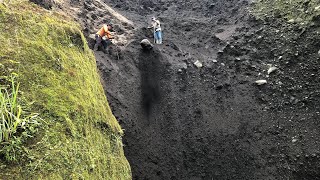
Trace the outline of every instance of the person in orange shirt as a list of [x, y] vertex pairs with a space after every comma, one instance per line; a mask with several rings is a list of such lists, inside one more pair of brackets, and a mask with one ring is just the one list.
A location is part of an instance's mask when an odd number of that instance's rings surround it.
[[99, 46], [103, 45], [104, 49], [106, 49], [108, 45], [109, 44], [111, 43], [111, 39], [113, 39], [113, 38], [110, 31], [113, 29], [112, 25], [110, 24], [106, 25], [105, 23], [102, 28], [97, 32], [95, 36], [96, 40], [95, 40], [96, 42], [94, 47], [94, 51], [97, 51], [99, 47]]

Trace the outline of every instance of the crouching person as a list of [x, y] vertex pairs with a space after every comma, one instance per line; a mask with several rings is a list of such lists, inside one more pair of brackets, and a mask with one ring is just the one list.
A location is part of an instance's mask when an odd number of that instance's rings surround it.
[[112, 25], [110, 24], [106, 25], [105, 23], [102, 28], [96, 33], [95, 38], [95, 42], [94, 51], [97, 51], [101, 45], [103, 46], [103, 50], [107, 50], [105, 49], [112, 43], [111, 40], [113, 38], [110, 31], [113, 29]]

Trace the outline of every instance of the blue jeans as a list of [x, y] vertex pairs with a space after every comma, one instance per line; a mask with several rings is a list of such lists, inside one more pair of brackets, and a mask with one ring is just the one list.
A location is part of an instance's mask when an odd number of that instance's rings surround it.
[[155, 39], [157, 44], [161, 44], [162, 42], [162, 32], [160, 31], [156, 31], [154, 34]]

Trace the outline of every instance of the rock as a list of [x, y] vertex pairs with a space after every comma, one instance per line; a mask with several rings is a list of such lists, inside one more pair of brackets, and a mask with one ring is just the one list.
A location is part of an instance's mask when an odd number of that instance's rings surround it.
[[265, 80], [258, 80], [254, 82], [259, 86], [266, 84], [268, 82]]
[[153, 47], [152, 43], [147, 39], [143, 39], [140, 43], [141, 47], [145, 50], [151, 50]]
[[270, 74], [274, 72], [279, 68], [276, 67], [270, 67], [268, 71], [268, 74]]
[[320, 6], [318, 6], [316, 7], [315, 8], [316, 11], [320, 11]]
[[218, 61], [215, 59], [212, 60], [213, 63], [217, 63]]
[[298, 141], [298, 138], [297, 140], [294, 136], [292, 139], [292, 143], [294, 143]]
[[304, 22], [303, 21], [303, 19], [302, 18], [298, 18], [294, 21], [298, 23]]
[[84, 8], [89, 11], [92, 11], [96, 9], [94, 8], [96, 7], [92, 6], [93, 5], [85, 1], [84, 4]]
[[217, 4], [213, 3], [209, 5], [209, 9], [213, 9], [216, 5]]
[[182, 65], [182, 69], [187, 69], [187, 67], [188, 67], [186, 63], [183, 63]]
[[289, 21], [288, 19], [288, 23], [294, 23], [296, 21], [294, 19], [290, 19]]
[[194, 64], [196, 67], [201, 68], [203, 67], [203, 65], [198, 59]]
[[91, 34], [90, 33], [89, 38], [95, 40], [95, 34]]

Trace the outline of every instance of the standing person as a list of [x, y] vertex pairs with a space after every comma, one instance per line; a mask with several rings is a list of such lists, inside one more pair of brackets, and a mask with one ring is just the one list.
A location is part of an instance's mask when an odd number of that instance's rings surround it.
[[152, 17], [152, 26], [154, 29], [154, 40], [156, 44], [162, 44], [162, 34], [161, 30], [160, 21], [158, 20], [154, 17]]
[[96, 42], [94, 47], [94, 51], [97, 51], [99, 47], [99, 46], [103, 45], [104, 49], [104, 51], [111, 42], [111, 39], [113, 39], [112, 35], [111, 37], [111, 32], [109, 31], [111, 31], [113, 27], [112, 28], [112, 24], [107, 24], [109, 25], [104, 24], [102, 28], [97, 32], [95, 36], [96, 40], [95, 40]]

